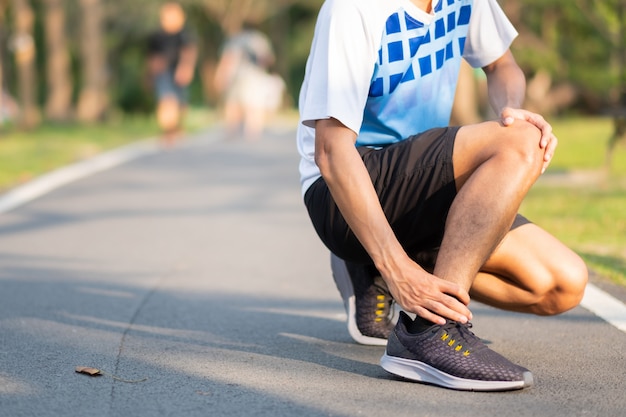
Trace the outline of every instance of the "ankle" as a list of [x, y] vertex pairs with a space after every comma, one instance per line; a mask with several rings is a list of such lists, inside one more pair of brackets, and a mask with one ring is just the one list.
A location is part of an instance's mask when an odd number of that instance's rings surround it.
[[419, 334], [432, 327], [435, 323], [429, 321], [417, 315], [414, 320], [413, 320], [407, 324], [407, 331], [412, 334]]

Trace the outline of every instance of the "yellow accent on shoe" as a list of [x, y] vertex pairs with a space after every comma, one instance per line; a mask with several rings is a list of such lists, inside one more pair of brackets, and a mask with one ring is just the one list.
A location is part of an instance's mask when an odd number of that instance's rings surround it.
[[446, 340], [449, 338], [449, 334], [448, 333], [444, 333], [441, 337], [441, 340], [445, 341]]

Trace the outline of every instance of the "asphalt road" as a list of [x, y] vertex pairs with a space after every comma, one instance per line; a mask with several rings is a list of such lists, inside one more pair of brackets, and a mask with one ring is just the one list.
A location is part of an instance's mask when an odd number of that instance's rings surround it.
[[[197, 136], [169, 151], [156, 152], [63, 186], [27, 204], [0, 215], [0, 416], [447, 416], [626, 416], [626, 334], [581, 307], [557, 317], [546, 318], [503, 312], [473, 303], [475, 333], [488, 341], [492, 348], [532, 370], [537, 384], [528, 390], [504, 393], [459, 392], [398, 380], [377, 365], [384, 348], [355, 345], [345, 329], [343, 306], [330, 276], [328, 254], [313, 232], [300, 199], [295, 145], [292, 131], [276, 131], [256, 143], [219, 140], [217, 130]], [[76, 366], [95, 367], [106, 374], [96, 378], [75, 372]]]

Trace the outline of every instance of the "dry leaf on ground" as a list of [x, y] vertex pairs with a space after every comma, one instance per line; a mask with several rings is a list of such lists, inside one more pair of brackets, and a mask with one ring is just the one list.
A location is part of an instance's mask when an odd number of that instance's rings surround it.
[[102, 372], [98, 369], [90, 367], [77, 366], [75, 369], [75, 372], [85, 374], [92, 376], [101, 376]]
[[75, 368], [75, 372], [85, 374], [91, 376], [100, 376], [105, 375], [110, 377], [117, 381], [129, 383], [133, 383], [144, 382], [149, 378], [145, 378], [137, 380], [130, 380], [122, 378], [115, 375], [109, 374], [96, 368], [91, 367], [77, 366]]

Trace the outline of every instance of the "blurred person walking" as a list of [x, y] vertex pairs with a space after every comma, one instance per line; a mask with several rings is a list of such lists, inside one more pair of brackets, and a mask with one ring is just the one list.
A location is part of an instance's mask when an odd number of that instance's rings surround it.
[[219, 62], [216, 70], [215, 81], [216, 90], [223, 96], [224, 116], [230, 137], [235, 136], [242, 127], [245, 139], [255, 140], [259, 138], [265, 127], [268, 117], [278, 110], [282, 103], [282, 99], [285, 89], [285, 83], [279, 75], [269, 72], [275, 61], [275, 55], [269, 39], [262, 33], [254, 29], [246, 28], [236, 35], [227, 40], [223, 47]]
[[194, 38], [185, 26], [186, 19], [185, 12], [179, 4], [174, 2], [167, 2], [160, 8], [160, 28], [149, 37], [148, 44], [148, 67], [157, 100], [156, 116], [159, 126], [163, 133], [163, 139], [166, 145], [172, 145], [176, 139], [182, 132], [182, 123], [188, 100], [188, 87], [193, 79], [197, 57], [197, 46]]

